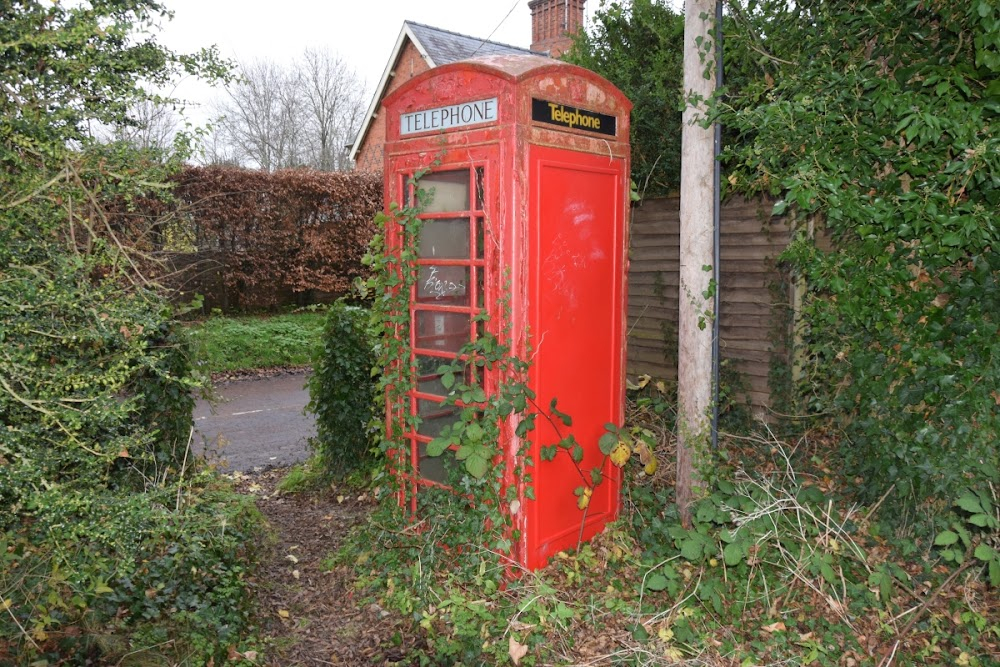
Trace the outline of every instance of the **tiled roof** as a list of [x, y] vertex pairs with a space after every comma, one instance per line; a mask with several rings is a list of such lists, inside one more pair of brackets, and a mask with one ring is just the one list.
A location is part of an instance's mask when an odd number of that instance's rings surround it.
[[533, 54], [529, 49], [489, 41], [413, 22], [407, 20], [406, 24], [415, 38], [426, 51], [434, 66], [438, 66], [478, 56], [517, 54]]
[[357, 136], [351, 147], [350, 158], [355, 160], [376, 115], [380, 104], [387, 91], [392, 72], [407, 40], [411, 41], [427, 64], [431, 68], [479, 56], [500, 55], [548, 55], [543, 53], [537, 53], [527, 49], [477, 38], [405, 20], [402, 28]]

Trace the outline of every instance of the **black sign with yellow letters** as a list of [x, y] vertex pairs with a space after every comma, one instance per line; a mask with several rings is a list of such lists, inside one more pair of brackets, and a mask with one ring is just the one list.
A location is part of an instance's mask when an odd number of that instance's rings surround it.
[[569, 129], [578, 129], [612, 136], [616, 135], [617, 125], [615, 116], [577, 108], [554, 102], [532, 98], [532, 120], [555, 125]]

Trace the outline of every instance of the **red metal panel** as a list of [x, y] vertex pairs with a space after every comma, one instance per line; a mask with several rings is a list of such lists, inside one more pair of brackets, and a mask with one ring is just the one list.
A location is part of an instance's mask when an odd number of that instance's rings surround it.
[[[544, 567], [548, 558], [560, 550], [576, 547], [582, 535], [585, 541], [618, 516], [619, 470], [604, 462], [604, 481], [595, 491], [586, 514], [577, 507], [574, 489], [591, 481], [590, 471], [604, 460], [597, 443], [607, 423], [622, 424], [623, 382], [622, 378], [624, 249], [623, 160], [559, 149], [532, 146], [530, 150], [530, 326], [534, 363], [529, 375], [543, 410], [556, 398], [558, 409], [572, 416], [572, 427], [540, 419], [532, 436], [531, 456], [535, 459], [535, 501], [527, 504], [528, 537], [527, 567]], [[577, 465], [565, 451], [546, 463], [540, 460], [540, 447], [553, 444], [571, 432], [584, 450], [584, 460]]]

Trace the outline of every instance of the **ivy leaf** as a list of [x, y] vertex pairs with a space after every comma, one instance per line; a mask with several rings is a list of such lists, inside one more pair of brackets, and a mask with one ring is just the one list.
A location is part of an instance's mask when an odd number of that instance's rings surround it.
[[558, 451], [558, 447], [555, 445], [551, 445], [547, 446], [542, 446], [540, 449], [540, 458], [544, 461], [550, 461], [554, 460]]

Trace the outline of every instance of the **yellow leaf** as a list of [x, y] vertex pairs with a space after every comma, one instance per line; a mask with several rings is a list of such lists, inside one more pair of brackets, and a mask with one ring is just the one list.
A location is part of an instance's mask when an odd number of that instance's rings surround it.
[[521, 659], [523, 659], [527, 653], [528, 649], [527, 645], [522, 644], [516, 640], [513, 636], [510, 635], [508, 645], [508, 652], [511, 659], [515, 665], [519, 664]]
[[643, 471], [648, 476], [653, 476], [656, 472], [658, 468], [658, 460], [654, 458], [645, 464]]
[[589, 505], [591, 495], [586, 493], [580, 495], [578, 499], [577, 505], [580, 510], [585, 510]]
[[612, 463], [619, 468], [623, 467], [631, 455], [631, 447], [624, 441], [619, 441], [611, 453], [609, 457]]
[[781, 631], [785, 631], [786, 627], [784, 623], [778, 620], [777, 622], [764, 626], [761, 629], [766, 632], [771, 633]]
[[285, 559], [290, 561], [294, 564], [298, 564], [299, 560], [296, 556], [292, 554], [287, 554], [289, 555], [286, 555]]
[[297, 570], [293, 570], [292, 574], [293, 578], [297, 580], [300, 579], [300, 571], [296, 569]]
[[278, 610], [277, 614], [278, 614], [279, 617], [284, 618], [288, 618], [291, 616], [290, 615], [289, 611], [285, 610]]
[[112, 589], [103, 583], [99, 583], [95, 589], [95, 594], [101, 595], [99, 594], [113, 593], [113, 589]]
[[0, 611], [6, 611], [11, 608], [13, 604], [12, 600], [8, 599], [3, 599], [0, 603]]

